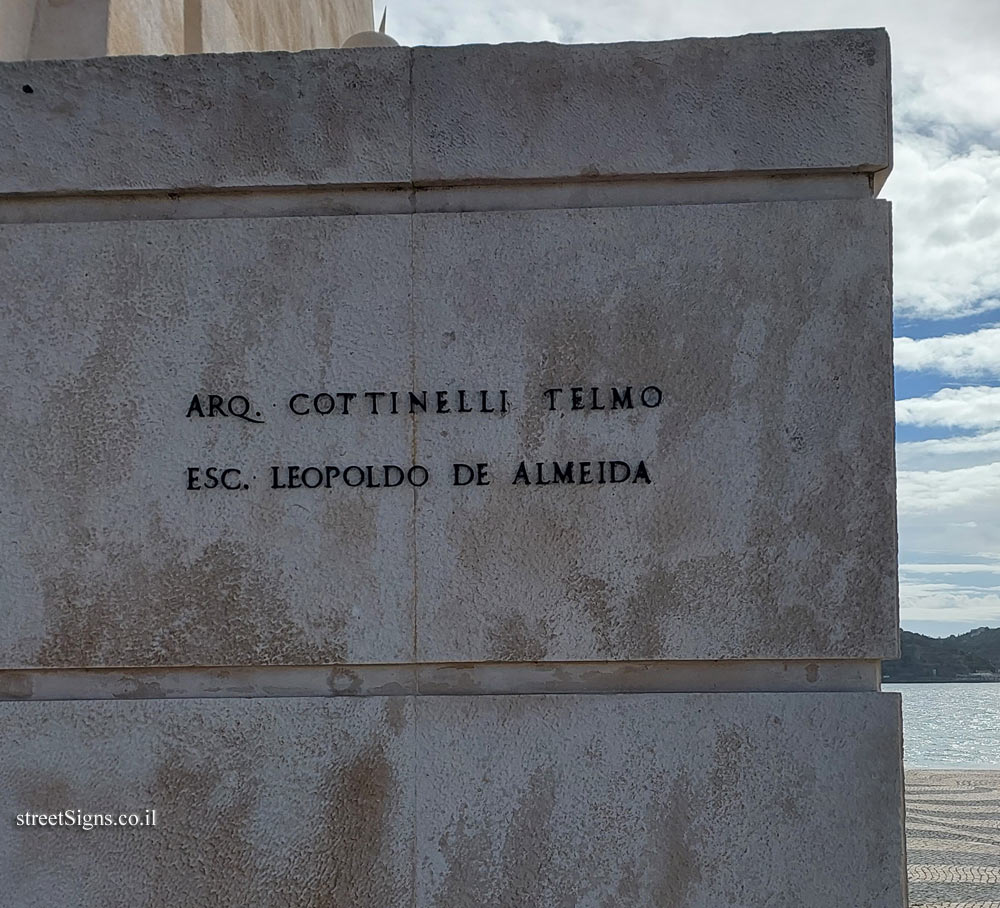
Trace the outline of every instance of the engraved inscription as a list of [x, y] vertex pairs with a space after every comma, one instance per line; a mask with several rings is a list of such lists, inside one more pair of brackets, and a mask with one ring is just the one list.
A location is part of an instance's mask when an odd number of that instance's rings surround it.
[[[365, 463], [342, 460], [333, 463], [269, 464], [251, 469], [243, 465], [201, 465], [185, 467], [186, 490], [194, 492], [211, 491], [242, 492], [261, 482], [271, 491], [362, 489], [414, 489], [437, 485], [463, 488], [502, 485], [518, 488], [557, 486], [651, 485], [654, 479], [646, 460], [615, 451], [615, 456], [581, 452], [558, 460], [538, 461], [523, 457], [505, 464], [486, 462], [455, 462], [438, 466], [419, 463]], [[298, 391], [286, 397], [281, 405], [270, 402], [270, 409], [278, 419], [283, 413], [292, 431], [298, 418], [322, 417], [349, 418], [461, 415], [504, 418], [519, 408], [510, 391], [504, 388], [450, 388], [411, 390], [334, 390]], [[606, 411], [639, 411], [659, 408], [665, 399], [661, 387], [650, 382], [611, 386], [579, 385], [544, 388], [524, 402], [525, 408], [535, 407], [543, 414]], [[268, 405], [256, 406], [249, 393], [195, 393], [184, 411], [186, 419], [228, 419], [264, 425]]]

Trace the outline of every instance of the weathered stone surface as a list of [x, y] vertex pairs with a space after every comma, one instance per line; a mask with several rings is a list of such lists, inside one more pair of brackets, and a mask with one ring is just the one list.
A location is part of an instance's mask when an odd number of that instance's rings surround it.
[[899, 702], [892, 695], [725, 694], [527, 697], [423, 698], [417, 701], [418, 778], [417, 793], [418, 905], [439, 908], [477, 904], [504, 906], [665, 906], [689, 908], [768, 904], [817, 908], [899, 908], [904, 904]]
[[884, 29], [749, 35], [733, 38], [594, 45], [517, 44], [414, 49], [414, 180], [551, 178], [827, 169], [874, 172], [890, 167], [889, 86], [889, 46]]
[[[0, 632], [0, 664], [19, 666], [623, 659], [880, 658], [896, 652], [887, 206], [872, 201], [441, 215], [239, 220], [0, 228], [0, 278], [4, 287], [0, 357], [2, 437], [0, 594], [8, 610]], [[286, 489], [288, 465], [422, 465], [431, 478], [421, 487]], [[194, 394], [245, 395], [265, 423], [185, 415]], [[351, 413], [294, 415], [290, 397], [357, 393]], [[188, 467], [240, 468], [237, 491], [188, 490]], [[650, 481], [599, 484], [601, 461], [647, 470]], [[577, 482], [539, 486], [536, 465], [571, 462]], [[490, 485], [453, 485], [453, 463], [485, 464]], [[372, 414], [363, 391], [400, 391], [400, 412]], [[484, 388], [496, 413], [458, 413], [461, 387], [476, 410]], [[632, 388], [632, 408], [611, 409], [610, 388]], [[409, 390], [428, 393], [429, 412], [405, 410]], [[570, 388], [579, 386], [588, 409], [573, 410]], [[447, 412], [436, 412], [437, 389], [447, 389]], [[580, 484], [582, 462], [591, 462], [591, 484]], [[605, 410], [591, 410], [595, 386]]]
[[[899, 698], [873, 694], [704, 694], [153, 701], [1, 704], [0, 712], [0, 855], [6, 898], [21, 908], [64, 903], [82, 908], [164, 903], [235, 906], [331, 905], [466, 908], [470, 905], [716, 908], [721, 905], [808, 905], [812, 908], [899, 908], [903, 905]], [[18, 827], [17, 814], [73, 811], [120, 814], [148, 807], [159, 811], [156, 828]]]
[[297, 185], [448, 182], [805, 171], [887, 173], [890, 163], [888, 40], [883, 30], [855, 30], [609, 45], [518, 44], [451, 48], [376, 48], [242, 56], [207, 55], [2, 64], [0, 74], [0, 193], [45, 193], [74, 191], [265, 187]]
[[[0, 233], [0, 273], [11, 292], [0, 303], [1, 416], [8, 424], [0, 439], [2, 479], [0, 598], [5, 607], [2, 663], [38, 665], [245, 664], [411, 661], [413, 649], [412, 492], [401, 488], [375, 495], [341, 485], [334, 494], [268, 492], [271, 464], [403, 462], [412, 455], [407, 423], [319, 418], [294, 422], [286, 406], [293, 391], [333, 389], [373, 376], [394, 387], [410, 386], [408, 223], [397, 218], [193, 222], [19, 227]], [[246, 394], [265, 425], [237, 419], [185, 417], [194, 394]], [[244, 467], [246, 491], [187, 491], [187, 467]]]
[[[497, 377], [521, 405], [506, 418], [472, 426], [439, 418], [417, 422], [417, 451], [426, 460], [491, 461], [491, 485], [470, 486], [465, 496], [421, 494], [416, 526], [418, 657], [432, 661], [576, 659], [854, 657], [882, 658], [896, 651], [896, 615], [888, 207], [873, 201], [427, 216], [416, 221], [415, 298], [418, 386], [447, 386], [470, 374]], [[517, 463], [543, 464], [590, 461], [615, 460], [647, 464], [652, 483], [513, 485]], [[633, 386], [637, 408], [612, 410], [608, 387]], [[640, 388], [662, 388], [663, 404], [650, 410], [639, 405]], [[572, 411], [570, 387], [583, 387], [584, 410]], [[565, 388], [551, 412], [544, 388]], [[593, 386], [601, 388], [603, 410], [590, 410]]]
[[[26, 908], [51, 904], [119, 908], [129, 905], [240, 906], [354, 906], [372, 908], [410, 904], [413, 833], [413, 703], [407, 699], [214, 700], [7, 704], [0, 708], [0, 868], [5, 904]], [[139, 813], [144, 819], [146, 808], [157, 809], [156, 827], [82, 827], [82, 815]], [[56, 814], [70, 810], [78, 821], [73, 827], [17, 826], [16, 815], [26, 813]]]
[[130, 57], [0, 64], [0, 193], [36, 193], [76, 191], [270, 187], [360, 183], [393, 183], [409, 179], [409, 51], [397, 48], [316, 52], [165, 57]]

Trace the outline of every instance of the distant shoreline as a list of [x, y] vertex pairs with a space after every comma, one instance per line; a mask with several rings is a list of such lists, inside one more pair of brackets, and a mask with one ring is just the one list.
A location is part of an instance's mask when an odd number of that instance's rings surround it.
[[1000, 628], [982, 627], [960, 635], [944, 638], [934, 638], [900, 629], [900, 658], [882, 661], [882, 679], [884, 683], [994, 683], [1000, 680]]

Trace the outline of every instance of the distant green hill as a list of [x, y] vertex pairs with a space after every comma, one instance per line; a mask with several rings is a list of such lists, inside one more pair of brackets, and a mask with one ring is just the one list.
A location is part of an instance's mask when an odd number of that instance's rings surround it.
[[901, 659], [883, 662], [883, 681], [925, 681], [967, 679], [971, 675], [981, 672], [1000, 673], [1000, 628], [990, 628], [982, 627], [966, 633], [945, 638], [935, 638], [901, 630]]

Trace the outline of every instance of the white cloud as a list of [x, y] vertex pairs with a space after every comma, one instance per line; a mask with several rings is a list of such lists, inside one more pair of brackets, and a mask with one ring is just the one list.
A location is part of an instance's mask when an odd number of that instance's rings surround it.
[[[1000, 574], [1000, 561], [967, 561], [960, 564], [900, 564], [899, 569], [899, 576], [909, 582], [911, 577], [932, 577], [941, 574], [947, 575], [952, 574]], [[1000, 593], [1000, 587], [994, 591]], [[978, 587], [983, 590], [988, 587]], [[993, 590], [992, 584], [988, 589]]]
[[900, 471], [897, 476], [898, 522], [901, 563], [911, 566], [918, 563], [955, 563], [973, 559], [980, 562], [1000, 562], [1000, 522], [996, 519], [1000, 509], [1000, 462], [952, 470]]
[[[900, 516], [933, 513], [941, 524], [949, 524], [956, 527], [966, 524], [978, 525], [977, 514], [988, 517], [987, 523], [995, 523], [995, 508], [1000, 502], [1000, 462], [952, 470], [898, 471], [897, 476], [898, 511]], [[986, 504], [986, 515], [981, 513]]]
[[900, 608], [902, 621], [970, 621], [995, 626], [1000, 623], [1000, 589], [941, 583], [900, 582]]
[[1000, 257], [995, 253], [1000, 243], [1000, 152], [975, 145], [960, 151], [961, 137], [952, 133], [943, 138], [904, 132], [897, 137], [895, 170], [889, 187], [894, 203], [894, 277], [897, 314], [906, 317], [951, 317], [993, 310], [1000, 307]]
[[926, 397], [910, 398], [896, 401], [895, 409], [897, 423], [924, 426], [987, 428], [1000, 426], [1000, 387], [986, 386], [968, 386], [957, 388], [944, 388]]
[[910, 471], [931, 470], [940, 471], [991, 463], [1000, 460], [1000, 429], [978, 434], [900, 443], [896, 447], [897, 469]]
[[895, 338], [894, 355], [896, 368], [908, 371], [930, 370], [953, 376], [967, 377], [977, 375], [1000, 374], [1000, 327], [989, 326], [967, 334], [955, 334], [918, 339], [903, 336]]
[[900, 552], [900, 608], [902, 621], [969, 622], [975, 624], [1000, 625], [1000, 528], [996, 516], [1000, 509], [1000, 462], [952, 470], [900, 471], [898, 475], [898, 507]]
[[[910, 443], [897, 446], [901, 468], [897, 475], [898, 523], [900, 554], [900, 611], [903, 624], [916, 621], [940, 622], [939, 628], [954, 631], [958, 625], [1000, 625], [1000, 500], [1000, 456], [993, 463], [980, 461], [996, 456], [1000, 441], [1000, 431], [981, 435]], [[905, 469], [908, 463], [954, 464], [960, 456], [980, 462], [954, 469]]]
[[899, 571], [901, 575], [974, 574], [989, 574], [996, 573], [1000, 574], [1000, 562], [976, 562], [972, 563], [903, 563], [899, 565]]

